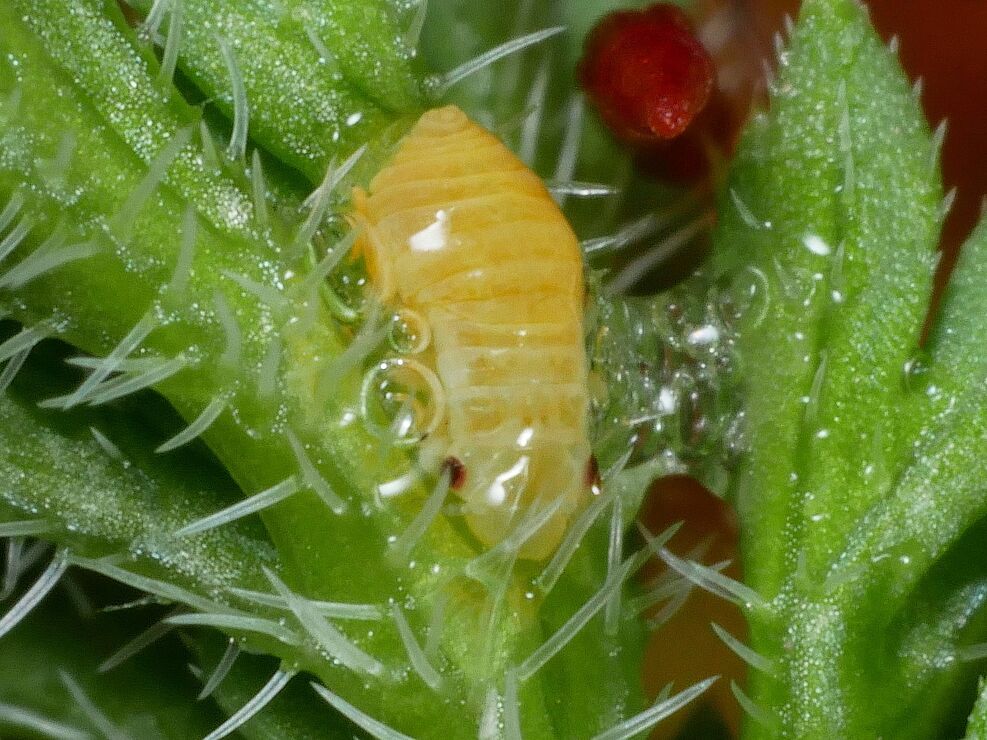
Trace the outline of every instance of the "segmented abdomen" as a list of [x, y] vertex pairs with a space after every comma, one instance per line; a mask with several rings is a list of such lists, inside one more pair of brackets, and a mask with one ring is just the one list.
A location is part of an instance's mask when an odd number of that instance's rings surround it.
[[563, 497], [559, 512], [522, 547], [522, 556], [540, 558], [553, 550], [586, 490], [585, 476], [588, 461], [586, 364], [583, 333], [583, 267], [578, 241], [541, 181], [494, 136], [468, 119], [458, 108], [448, 107], [427, 112], [402, 142], [392, 160], [370, 183], [369, 194], [355, 191], [356, 209], [367, 233], [363, 237], [372, 276], [385, 298], [421, 313], [430, 326], [433, 340], [431, 359], [445, 392], [445, 421], [437, 433], [447, 441], [449, 453], [465, 464], [467, 517], [474, 534], [488, 544], [503, 538], [533, 501], [541, 508]]

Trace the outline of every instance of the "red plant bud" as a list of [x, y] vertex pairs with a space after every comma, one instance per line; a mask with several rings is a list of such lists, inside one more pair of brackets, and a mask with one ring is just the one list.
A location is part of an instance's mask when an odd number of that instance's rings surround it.
[[588, 36], [579, 72], [581, 83], [603, 119], [618, 137], [636, 143], [671, 139], [681, 135], [708, 103], [714, 85], [715, 71], [713, 60], [694, 35], [688, 18], [678, 7], [660, 2], [642, 11], [619, 11], [606, 16]]

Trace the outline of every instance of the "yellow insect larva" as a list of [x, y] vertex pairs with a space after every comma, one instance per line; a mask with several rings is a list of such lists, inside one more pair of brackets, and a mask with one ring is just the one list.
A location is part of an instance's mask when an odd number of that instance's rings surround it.
[[521, 558], [544, 559], [556, 549], [570, 520], [588, 497], [593, 466], [587, 432], [588, 390], [583, 330], [584, 278], [580, 244], [544, 185], [502, 142], [451, 105], [425, 113], [402, 142], [393, 157], [371, 182], [368, 193], [355, 188], [353, 200], [360, 244], [378, 298], [387, 305], [418, 313], [428, 326], [432, 343], [417, 359], [435, 373], [442, 390], [441, 420], [431, 425], [427, 444], [446, 462], [455, 492], [461, 497], [469, 529], [485, 546], [493, 545], [516, 530], [525, 517], [553, 505], [555, 512], [520, 548]]

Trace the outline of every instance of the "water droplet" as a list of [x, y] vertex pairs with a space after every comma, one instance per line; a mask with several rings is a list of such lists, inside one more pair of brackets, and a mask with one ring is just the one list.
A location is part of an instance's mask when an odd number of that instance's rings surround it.
[[927, 377], [929, 370], [929, 358], [927, 353], [923, 350], [918, 350], [904, 363], [903, 370], [903, 381], [904, 387], [907, 392], [919, 392], [925, 388], [927, 381]]
[[426, 350], [431, 341], [431, 330], [424, 316], [411, 309], [401, 308], [394, 314], [388, 339], [390, 345], [395, 351], [405, 355], [418, 354]]
[[444, 415], [445, 397], [440, 381], [430, 369], [415, 360], [393, 358], [382, 361], [369, 370], [364, 377], [361, 392], [361, 414], [367, 429], [377, 436], [399, 446], [408, 446], [416, 444], [438, 428]]
[[720, 319], [728, 329], [737, 329], [741, 321], [747, 322], [751, 328], [755, 328], [761, 324], [766, 317], [769, 306], [769, 281], [764, 272], [757, 267], [749, 266], [739, 278], [732, 289], [723, 291], [717, 297], [716, 308]]

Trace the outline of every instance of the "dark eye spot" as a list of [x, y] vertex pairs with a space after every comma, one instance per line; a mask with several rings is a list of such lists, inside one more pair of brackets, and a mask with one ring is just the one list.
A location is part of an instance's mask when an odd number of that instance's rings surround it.
[[600, 484], [601, 481], [598, 461], [594, 454], [588, 458], [585, 479], [585, 485], [589, 487]]
[[459, 491], [466, 482], [467, 474], [467, 470], [465, 465], [457, 458], [453, 456], [449, 456], [444, 461], [442, 467], [443, 471], [448, 471], [450, 476], [450, 489]]

